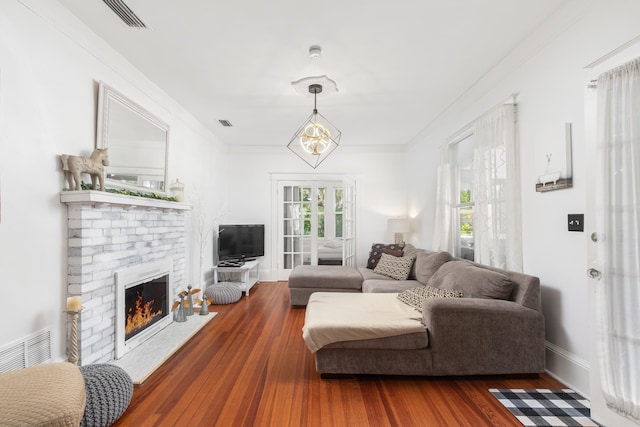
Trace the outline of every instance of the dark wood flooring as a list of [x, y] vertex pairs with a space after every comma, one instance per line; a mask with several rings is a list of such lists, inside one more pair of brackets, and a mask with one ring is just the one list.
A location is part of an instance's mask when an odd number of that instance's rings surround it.
[[301, 332], [305, 309], [289, 307], [287, 283], [283, 282], [264, 282], [255, 286], [248, 297], [244, 297], [236, 304], [210, 306], [218, 315], [140, 386], [136, 387], [129, 408], [114, 426], [403, 426], [517, 426], [522, 425], [490, 395], [488, 388], [563, 388], [562, 384], [547, 375], [532, 378], [494, 377], [406, 377], [366, 376], [342, 379], [321, 379], [314, 366], [314, 359], [302, 340]]

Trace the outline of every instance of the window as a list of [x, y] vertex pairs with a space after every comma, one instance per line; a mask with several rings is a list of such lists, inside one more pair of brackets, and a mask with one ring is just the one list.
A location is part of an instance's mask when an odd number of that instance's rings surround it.
[[487, 265], [509, 270], [522, 271], [522, 255], [519, 158], [516, 134], [516, 105], [506, 103], [498, 106], [477, 119], [466, 130], [460, 131], [459, 138], [442, 146], [439, 154], [437, 198], [436, 205], [436, 225], [433, 243], [434, 249], [448, 251], [455, 255]]
[[455, 191], [455, 195], [452, 214], [454, 227], [454, 247], [455, 255], [465, 259], [474, 260], [474, 239], [473, 218], [474, 214], [473, 187], [473, 169], [474, 147], [473, 134], [454, 144], [451, 148], [454, 161]]

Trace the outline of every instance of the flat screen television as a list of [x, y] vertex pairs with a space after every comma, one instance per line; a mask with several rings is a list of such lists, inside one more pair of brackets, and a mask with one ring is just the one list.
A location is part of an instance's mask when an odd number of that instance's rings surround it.
[[257, 257], [264, 256], [264, 225], [258, 224], [224, 224], [219, 226], [218, 233], [218, 255], [219, 261], [248, 261]]

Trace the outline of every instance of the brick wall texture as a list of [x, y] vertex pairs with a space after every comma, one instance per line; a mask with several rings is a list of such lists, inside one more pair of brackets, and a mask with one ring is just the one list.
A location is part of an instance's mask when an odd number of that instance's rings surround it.
[[185, 287], [185, 215], [183, 210], [165, 209], [105, 204], [98, 205], [74, 203], [68, 205], [68, 295], [81, 295], [83, 303], [83, 310], [80, 315], [79, 334], [80, 363], [84, 365], [94, 363], [103, 363], [113, 360], [115, 355], [115, 272], [132, 266], [170, 258], [173, 262], [173, 298]]

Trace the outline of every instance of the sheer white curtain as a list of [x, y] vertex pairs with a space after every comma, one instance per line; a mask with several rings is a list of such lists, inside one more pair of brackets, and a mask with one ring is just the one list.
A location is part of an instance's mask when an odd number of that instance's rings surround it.
[[450, 253], [454, 252], [452, 215], [453, 199], [453, 190], [455, 185], [454, 176], [454, 167], [452, 163], [452, 155], [449, 144], [443, 144], [439, 150], [439, 162], [437, 170], [437, 183], [436, 206], [435, 228], [432, 246], [435, 251], [445, 251]]
[[502, 105], [484, 115], [474, 123], [474, 133], [475, 139], [473, 169], [473, 194], [472, 198], [475, 203], [473, 222], [475, 253], [475, 261], [487, 265], [515, 271], [522, 271], [521, 218], [521, 192], [519, 170], [519, 161], [515, 123], [516, 105]]
[[602, 276], [597, 285], [598, 342], [602, 376], [601, 381], [605, 398], [609, 407], [640, 422], [640, 179], [640, 58], [599, 76], [597, 83], [597, 151], [598, 162], [596, 195], [598, 203], [596, 207], [597, 225], [601, 235], [598, 240], [598, 255]]

